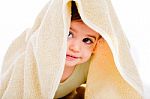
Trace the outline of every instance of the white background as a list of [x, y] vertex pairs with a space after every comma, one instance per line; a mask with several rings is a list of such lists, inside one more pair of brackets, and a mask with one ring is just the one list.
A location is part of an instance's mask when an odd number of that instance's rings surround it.
[[[131, 46], [131, 50], [133, 54], [134, 60], [135, 60], [138, 67], [139, 72], [144, 84], [147, 93], [149, 92], [150, 94], [150, 80], [148, 76], [150, 75], [150, 28], [149, 30], [150, 24], [150, 14], [149, 12], [150, 6], [149, 0], [112, 0], [112, 2], [123, 29], [125, 33], [129, 40]], [[0, 0], [0, 66], [1, 66], [3, 58], [4, 55], [9, 45], [17, 36], [23, 32], [26, 28], [31, 27], [37, 15], [45, 4], [50, 0]], [[148, 93], [146, 99], [149, 99], [150, 99], [150, 97], [148, 98]]]

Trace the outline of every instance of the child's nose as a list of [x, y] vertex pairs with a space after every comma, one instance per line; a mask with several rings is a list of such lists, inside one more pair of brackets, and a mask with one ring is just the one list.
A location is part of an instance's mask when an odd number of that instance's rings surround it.
[[81, 46], [80, 41], [73, 41], [69, 46], [69, 48], [71, 51], [78, 52], [81, 50]]

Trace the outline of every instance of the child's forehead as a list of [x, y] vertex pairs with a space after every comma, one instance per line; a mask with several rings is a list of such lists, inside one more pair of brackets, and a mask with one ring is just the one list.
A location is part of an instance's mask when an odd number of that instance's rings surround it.
[[76, 19], [78, 20], [72, 20], [71, 23], [72, 23], [70, 27], [70, 30], [74, 31], [76, 33], [81, 34], [85, 35], [83, 34], [88, 35], [99, 36], [99, 33], [98, 33], [85, 24], [81, 19]]
[[76, 19], [78, 20], [71, 20], [71, 28], [72, 26], [75, 27], [76, 26], [77, 27], [82, 25], [85, 26], [87, 25], [80, 19]]

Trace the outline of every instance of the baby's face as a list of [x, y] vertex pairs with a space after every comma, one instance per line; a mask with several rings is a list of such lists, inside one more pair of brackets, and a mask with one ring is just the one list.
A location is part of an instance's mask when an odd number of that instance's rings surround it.
[[86, 62], [90, 57], [93, 52], [94, 49], [96, 44], [99, 37], [99, 34], [90, 28], [85, 24], [84, 24], [82, 20], [73, 20], [71, 23], [71, 25], [68, 37], [67, 48], [66, 61], [65, 66], [67, 66], [71, 67], [76, 65], [79, 64]]

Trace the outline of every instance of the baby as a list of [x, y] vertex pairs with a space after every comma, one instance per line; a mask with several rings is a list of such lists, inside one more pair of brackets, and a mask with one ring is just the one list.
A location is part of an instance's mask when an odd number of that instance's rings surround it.
[[61, 82], [62, 82], [68, 78], [70, 76], [76, 65], [83, 63], [89, 60], [89, 59], [94, 51], [95, 46], [97, 41], [98, 41], [99, 37], [99, 34], [90, 28], [85, 24], [83, 22], [81, 19], [76, 19], [78, 20], [73, 20], [71, 21], [71, 25], [68, 37], [67, 51], [66, 58], [65, 68], [63, 76], [61, 80]]
[[[75, 89], [85, 82], [87, 81], [85, 80], [84, 82], [84, 78], [83, 76], [86, 69], [87, 71], [88, 66], [83, 66], [86, 68], [78, 68], [77, 67], [77, 65], [79, 65], [88, 61], [93, 53], [97, 42], [100, 37], [99, 33], [93, 30], [84, 23], [81, 19], [76, 7], [75, 2], [72, 2], [72, 13], [71, 24], [68, 37], [67, 45], [67, 49], [65, 65], [64, 71], [61, 79], [59, 88], [58, 88], [56, 96], [57, 98], [61, 96], [63, 96], [69, 92], [73, 91], [68, 89]], [[75, 73], [75, 69], [76, 67], [76, 71]], [[81, 71], [83, 72], [80, 72]], [[87, 74], [86, 75], [87, 77]], [[76, 81], [78, 82], [75, 82]]]

